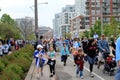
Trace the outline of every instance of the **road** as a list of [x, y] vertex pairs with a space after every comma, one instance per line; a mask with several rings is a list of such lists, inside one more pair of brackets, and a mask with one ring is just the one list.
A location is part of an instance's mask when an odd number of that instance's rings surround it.
[[[58, 80], [80, 80], [80, 77], [76, 77], [75, 71], [76, 67], [74, 65], [72, 56], [69, 57], [67, 61], [67, 65], [65, 66], [63, 66], [63, 64], [60, 60], [60, 55], [57, 56], [56, 70], [56, 74], [58, 78]], [[98, 69], [97, 70], [97, 65], [94, 65], [94, 71], [93, 69], [94, 74], [94, 78], [91, 78], [89, 74], [89, 67], [88, 62], [85, 62], [84, 73], [84, 79], [82, 80], [114, 80], [114, 75], [110, 76], [109, 75], [107, 72], [105, 73], [102, 72], [103, 66], [103, 65]]]

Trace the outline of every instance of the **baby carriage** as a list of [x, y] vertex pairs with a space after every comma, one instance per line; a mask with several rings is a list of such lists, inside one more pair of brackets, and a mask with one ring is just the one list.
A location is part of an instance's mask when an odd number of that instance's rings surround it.
[[104, 66], [103, 73], [108, 72], [110, 76], [114, 73], [115, 69], [114, 68], [116, 67], [116, 63], [115, 58], [114, 58], [110, 56], [106, 57]]

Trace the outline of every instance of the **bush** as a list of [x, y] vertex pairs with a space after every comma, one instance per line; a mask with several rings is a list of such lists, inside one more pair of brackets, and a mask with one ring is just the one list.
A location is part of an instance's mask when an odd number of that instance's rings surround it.
[[35, 49], [31, 46], [33, 45], [25, 45], [27, 46], [23, 48], [17, 51], [16, 51], [10, 55], [5, 56], [1, 59], [0, 64], [0, 69], [1, 73], [0, 74], [0, 78], [3, 78], [1, 79], [0, 80], [23, 80], [25, 78], [26, 74], [28, 71], [31, 64], [33, 58], [32, 58], [34, 50]]
[[20, 76], [13, 71], [12, 69], [8, 68], [6, 70], [5, 68], [3, 72], [0, 76], [1, 79], [0, 80], [22, 80]]
[[4, 69], [5, 65], [5, 64], [0, 61], [0, 72]]

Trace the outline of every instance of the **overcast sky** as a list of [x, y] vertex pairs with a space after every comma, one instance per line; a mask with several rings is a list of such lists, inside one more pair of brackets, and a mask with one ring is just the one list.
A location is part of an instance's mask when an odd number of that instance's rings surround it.
[[[30, 6], [34, 5], [34, 0], [0, 0], [0, 9], [1, 7], [0, 18], [2, 14], [5, 13], [9, 14], [13, 19], [18, 18], [22, 18], [26, 16], [29, 16], [34, 18], [34, 8], [33, 6], [31, 10]], [[38, 12], [39, 26], [47, 26], [52, 27], [52, 19], [54, 18], [54, 14], [57, 13], [61, 12], [62, 7], [66, 6], [64, 5], [74, 4], [74, 1], [76, 0], [38, 0], [38, 3], [41, 3], [48, 2], [48, 4], [44, 4], [38, 5]]]

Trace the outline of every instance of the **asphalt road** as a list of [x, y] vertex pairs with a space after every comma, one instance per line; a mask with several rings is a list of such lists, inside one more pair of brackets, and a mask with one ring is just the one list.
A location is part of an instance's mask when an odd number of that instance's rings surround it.
[[[81, 80], [80, 77], [76, 77], [76, 76], [75, 72], [76, 68], [74, 65], [73, 59], [72, 56], [69, 57], [67, 61], [67, 65], [65, 66], [63, 66], [63, 64], [60, 60], [60, 55], [57, 56], [56, 70], [56, 74], [58, 78], [58, 80]], [[89, 72], [89, 67], [88, 62], [85, 62], [85, 65], [83, 73], [84, 71], [84, 79], [82, 80], [114, 80], [115, 72], [112, 76], [108, 76], [110, 75], [106, 72], [107, 73], [103, 73], [102, 69], [103, 71], [103, 65], [100, 65], [102, 66], [98, 69], [97, 70], [97, 65], [94, 65], [94, 70], [93, 71], [94, 77], [92, 78], [90, 77]]]

